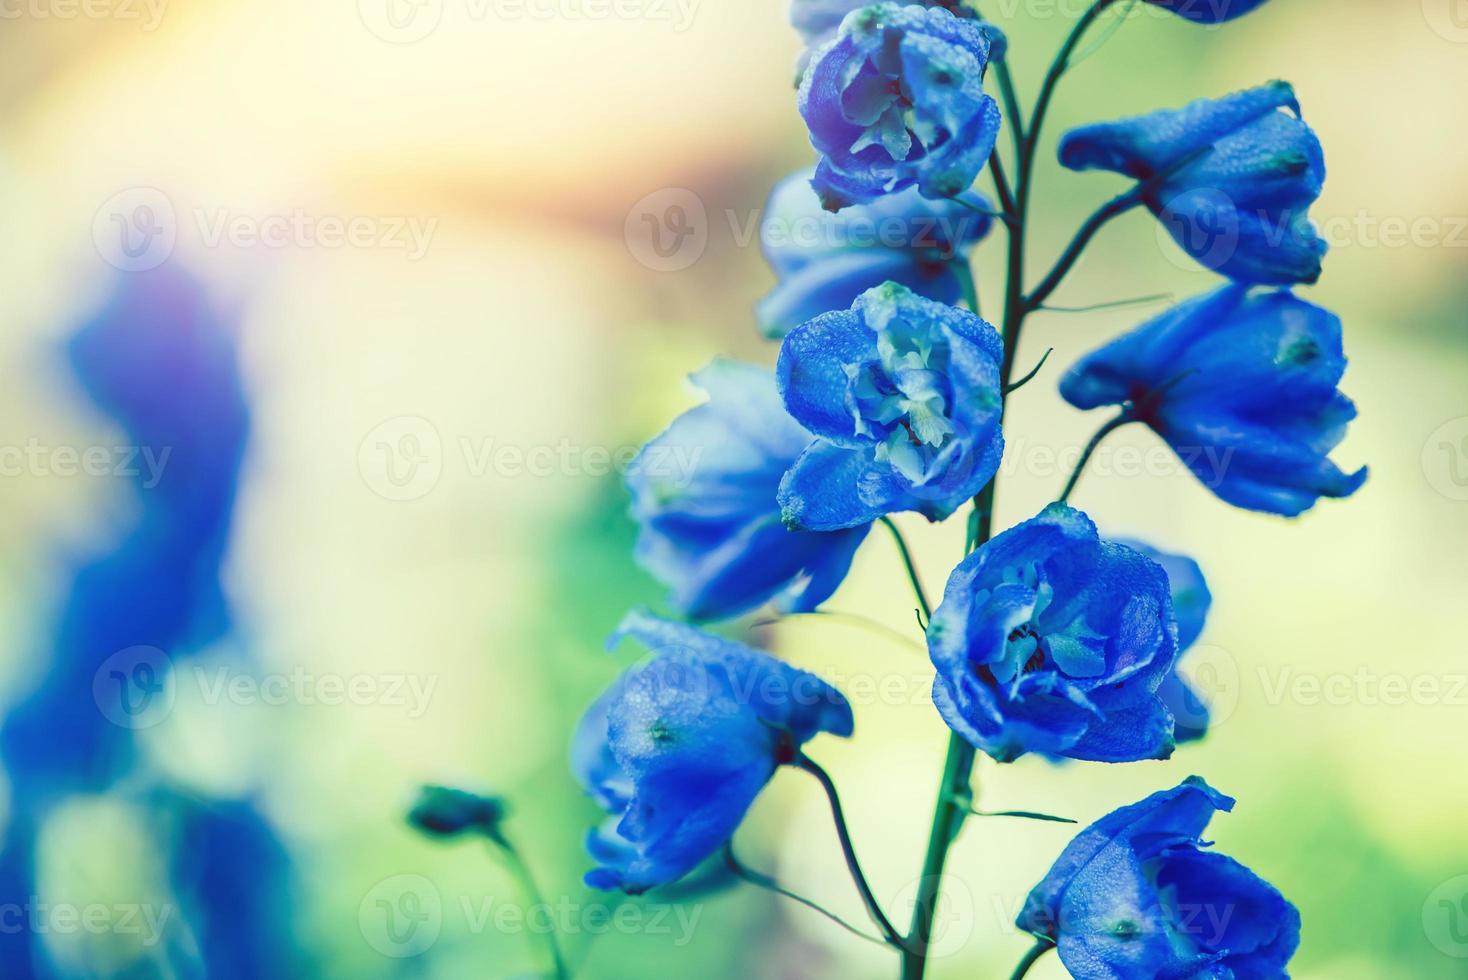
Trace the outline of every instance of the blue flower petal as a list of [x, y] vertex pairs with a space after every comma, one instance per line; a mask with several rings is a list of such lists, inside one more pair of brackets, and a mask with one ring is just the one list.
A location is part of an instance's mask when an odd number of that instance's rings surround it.
[[1137, 862], [1153, 858], [1168, 849], [1200, 842], [1201, 835], [1216, 812], [1233, 810], [1234, 800], [1217, 792], [1199, 777], [1191, 777], [1176, 788], [1155, 793], [1140, 802], [1117, 809], [1086, 828], [1069, 843], [1040, 884], [1032, 890], [1016, 923], [1021, 929], [1055, 940], [1062, 925], [1061, 906], [1071, 888], [1101, 859], [1104, 865], [1103, 872], [1111, 872], [1118, 857]]
[[927, 643], [938, 674], [934, 697], [940, 713], [953, 730], [999, 761], [1011, 761], [1028, 752], [1099, 761], [1118, 762], [1165, 756], [1172, 748], [1172, 719], [1155, 692], [1175, 666], [1177, 648], [1166, 574], [1142, 553], [1099, 538], [1093, 523], [1081, 512], [1059, 504], [986, 542], [955, 569], [929, 625]]
[[1339, 318], [1284, 291], [1258, 293], [1235, 285], [1180, 305], [1081, 360], [1061, 381], [1061, 395], [1079, 408], [1131, 403], [1137, 414], [1161, 435], [1202, 482], [1220, 498], [1241, 507], [1294, 517], [1311, 507], [1319, 497], [1348, 497], [1365, 482], [1366, 470], [1346, 474], [1328, 459], [1355, 414], [1354, 405], [1335, 388], [1345, 369]]
[[1208, 24], [1216, 24], [1237, 18], [1255, 10], [1267, 0], [1146, 0], [1155, 5], [1171, 11], [1191, 21]]
[[[729, 618], [771, 601], [813, 607], [833, 593], [866, 529], [835, 535], [795, 532], [783, 528], [777, 496], [780, 480], [814, 438], [786, 413], [770, 371], [721, 359], [694, 376], [695, 383], [710, 393], [708, 402], [684, 414], [645, 447], [630, 467], [626, 479], [633, 498], [632, 514], [641, 527], [635, 552], [639, 563], [672, 590], [668, 601], [685, 616], [700, 620]], [[818, 576], [820, 588], [809, 587]]]
[[786, 526], [814, 531], [832, 531], [866, 525], [892, 510], [903, 499], [889, 469], [874, 463], [868, 450], [847, 448], [829, 443], [817, 442], [807, 449], [781, 481], [778, 498]]
[[877, 356], [876, 336], [857, 313], [848, 310], [823, 314], [797, 327], [783, 341], [777, 365], [777, 381], [787, 411], [804, 427], [823, 439], [839, 445], [853, 447], [865, 445], [856, 435], [856, 415], [846, 396], [851, 377], [847, 366], [863, 363]]
[[827, 209], [835, 211], [916, 185], [924, 196], [944, 199], [971, 187], [992, 151], [1000, 125], [997, 103], [981, 89], [994, 38], [1003, 38], [989, 27], [941, 8], [885, 3], [853, 10], [844, 20], [837, 37], [813, 53], [797, 101], [820, 159], [813, 183]]
[[847, 736], [853, 728], [850, 704], [829, 684], [743, 645], [690, 627], [637, 612], [629, 614], [610, 641], [631, 635], [654, 653], [622, 675], [582, 718], [574, 743], [573, 768], [589, 792], [615, 819], [590, 835], [586, 847], [599, 866], [585, 877], [588, 885], [636, 894], [680, 878], [716, 851], [734, 833], [751, 803], [788, 753], [821, 731]]
[[1145, 201], [1182, 249], [1204, 266], [1238, 282], [1268, 285], [1312, 283], [1318, 279], [1327, 247], [1306, 214], [1321, 193], [1327, 172], [1319, 139], [1301, 117], [1293, 89], [1287, 83], [1275, 82], [1219, 99], [1200, 100], [1185, 107], [1125, 120], [1082, 127], [1065, 135], [1060, 146], [1061, 163], [1072, 169], [1108, 169], [1143, 181], [1167, 173], [1160, 187], [1153, 188]]

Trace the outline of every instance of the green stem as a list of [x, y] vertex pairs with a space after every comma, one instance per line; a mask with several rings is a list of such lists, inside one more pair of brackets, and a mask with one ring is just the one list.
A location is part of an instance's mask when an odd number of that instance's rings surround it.
[[947, 857], [951, 845], [956, 838], [968, 813], [972, 796], [971, 776], [976, 750], [955, 733], [951, 736], [926, 856], [920, 878], [913, 914], [912, 928], [903, 957], [901, 977], [905, 980], [920, 980], [925, 972], [934, 919]]
[[1016, 218], [1016, 204], [1008, 178], [1001, 159], [998, 153], [994, 152], [990, 156], [989, 167], [995, 186], [996, 192], [1001, 208], [1006, 214], [1006, 226], [1011, 227]]
[[735, 876], [752, 885], [793, 901], [818, 913], [854, 936], [879, 945], [889, 945], [886, 941], [878, 937], [867, 934], [816, 902], [782, 886], [773, 878], [749, 868], [740, 861], [735, 852], [731, 841], [725, 844], [724, 853], [726, 866]]
[[1087, 246], [1104, 225], [1114, 218], [1144, 203], [1143, 184], [1113, 198], [1094, 213], [1081, 228], [1049, 274], [1024, 301], [1027, 313], [1040, 308], [1059, 286], [1081, 256]]
[[1019, 181], [1023, 185], [1029, 185], [1040, 135], [1059, 82], [1069, 68], [1076, 49], [1090, 28], [1116, 0], [1097, 0], [1077, 22], [1052, 63], [1039, 93], [1031, 120], [1025, 131], [1025, 150], [1021, 164]]
[[1011, 73], [1006, 61], [1000, 61], [996, 67], [995, 72], [1004, 106], [1004, 110], [1013, 139], [1016, 153], [1022, 153], [1026, 137], [1022, 115]]
[[779, 625], [784, 622], [811, 620], [817, 619], [835, 623], [841, 623], [860, 628], [911, 650], [926, 654], [927, 650], [926, 646], [914, 640], [911, 636], [885, 624], [860, 614], [831, 610], [817, 610], [804, 613], [787, 613], [781, 616], [759, 620], [750, 624], [752, 628], [761, 628]]
[[1041, 308], [1073, 267], [1095, 234], [1111, 219], [1151, 200], [1172, 176], [1213, 152], [1214, 145], [1210, 144], [1184, 157], [1127, 191], [1113, 198], [1094, 213], [1081, 228], [1045, 280], [1025, 300], [1025, 315]]
[[1034, 964], [1051, 949], [1055, 948], [1054, 944], [1048, 940], [1041, 939], [1030, 949], [1019, 963], [1011, 976], [1010, 980], [1022, 980]]
[[1054, 352], [1054, 348], [1048, 348], [1034, 368], [1024, 376], [1008, 385], [1005, 393], [1009, 394], [1021, 388], [1035, 378], [1043, 368], [1049, 357]]
[[1103, 425], [1094, 435], [1085, 448], [1061, 494], [1057, 499], [1061, 503], [1067, 503], [1078, 483], [1087, 464], [1105, 438], [1115, 430], [1135, 420], [1135, 417], [1129, 409], [1124, 409], [1121, 413]]
[[[1030, 124], [1019, 131], [1021, 149], [1016, 182], [1011, 191], [997, 153], [991, 155], [991, 165], [1005, 210], [1011, 212], [1005, 309], [1001, 332], [1004, 352], [1000, 373], [1001, 400], [1008, 398], [1022, 326], [1029, 311], [1024, 291], [1027, 219], [1036, 151], [1045, 119], [1057, 86], [1085, 33], [1115, 0], [1097, 0], [1076, 25], [1049, 70]], [[948, 852], [972, 806], [972, 772], [977, 750], [955, 732], [950, 740], [902, 966], [902, 980], [920, 980], [924, 976], [932, 928]], [[993, 529], [997, 477], [975, 499], [975, 515], [964, 551], [968, 553], [989, 540]], [[999, 74], [1002, 95], [1011, 102], [1014, 88], [1006, 70]]]
[[803, 754], [797, 754], [795, 765], [814, 776], [820, 784], [826, 795], [830, 806], [839, 842], [846, 864], [868, 914], [887, 942], [901, 949], [904, 945], [903, 939], [881, 908], [860, 867], [846, 823], [843, 810], [835, 784], [827, 772], [820, 766]]
[[1126, 299], [1096, 303], [1080, 306], [1064, 306], [1046, 305], [1036, 308], [1051, 312], [1077, 314], [1120, 309], [1130, 307], [1170, 301], [1176, 297], [1174, 293], [1158, 293]]
[[1031, 811], [984, 811], [976, 809], [970, 809], [970, 816], [1025, 819], [1043, 822], [1048, 822], [1074, 825], [1079, 823], [1074, 819]]
[[888, 517], [884, 516], [878, 519], [891, 532], [900, 554], [915, 595], [925, 619], [931, 619], [932, 608], [927, 598], [910, 551], [897, 525]]
[[[506, 855], [509, 868], [519, 884], [522, 894], [531, 904], [548, 908], [536, 884], [528, 866], [516, 848], [501, 835], [490, 838]], [[568, 980], [571, 975], [561, 951], [556, 933], [556, 924], [552, 922], [552, 928], [545, 932], [547, 951], [553, 966], [553, 975], [556, 980]]]

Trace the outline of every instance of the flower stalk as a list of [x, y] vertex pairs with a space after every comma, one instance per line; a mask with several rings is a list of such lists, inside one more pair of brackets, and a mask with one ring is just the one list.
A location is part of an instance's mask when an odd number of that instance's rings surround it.
[[[997, 148], [989, 158], [999, 200], [1013, 218], [1004, 224], [1009, 235], [1005, 308], [1002, 328], [1003, 354], [999, 382], [1001, 403], [1007, 404], [1019, 341], [1026, 316], [1033, 311], [1024, 291], [1026, 237], [1029, 201], [1036, 149], [1046, 115], [1057, 86], [1085, 33], [1115, 0], [1098, 0], [1079, 20], [1053, 62], [1037, 100], [1030, 124], [1017, 132], [1018, 166], [1016, 183], [1011, 189]], [[972, 772], [977, 750], [956, 732], [950, 735], [945, 763], [901, 970], [901, 980], [921, 980], [925, 973], [934, 920], [948, 854], [973, 806]], [[966, 555], [987, 542], [991, 536], [998, 474], [974, 500], [975, 514], [965, 548]], [[999, 78], [1005, 100], [1018, 106], [1008, 68], [1001, 65]], [[1013, 125], [1020, 126], [1021, 115], [1011, 109]]]

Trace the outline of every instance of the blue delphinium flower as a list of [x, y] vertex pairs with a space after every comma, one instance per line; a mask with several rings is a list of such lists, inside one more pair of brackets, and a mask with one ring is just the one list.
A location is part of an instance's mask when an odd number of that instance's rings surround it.
[[1179, 305], [1081, 360], [1062, 380], [1059, 391], [1070, 404], [1083, 409], [1125, 404], [1172, 446], [1187, 466], [1221, 499], [1240, 507], [1292, 517], [1306, 511], [1322, 496], [1336, 498], [1350, 496], [1366, 481], [1367, 469], [1346, 475], [1327, 456], [1343, 439], [1347, 423], [1356, 416], [1354, 404], [1336, 388], [1346, 366], [1339, 318], [1284, 291], [1252, 292], [1244, 286], [1229, 286]]
[[869, 523], [830, 533], [789, 530], [783, 525], [776, 495], [783, 475], [815, 439], [784, 411], [772, 372], [752, 365], [718, 359], [692, 378], [709, 396], [708, 402], [683, 414], [644, 447], [627, 472], [633, 515], [641, 526], [636, 548], [637, 560], [672, 591], [669, 603], [686, 617], [705, 620], [733, 617], [773, 599], [783, 612], [810, 612], [832, 595], [848, 572], [854, 553], [867, 534]]
[[1262, 5], [1266, 0], [1147, 0], [1147, 2], [1171, 11], [1189, 20], [1200, 23], [1215, 24], [1234, 19], [1250, 12]]
[[939, 199], [967, 191], [987, 161], [1000, 129], [1000, 112], [995, 101], [984, 93], [981, 83], [991, 55], [992, 29], [939, 8], [885, 3], [855, 10], [844, 19], [837, 38], [816, 53], [801, 85], [798, 105], [820, 159], [813, 183], [826, 209], [835, 210], [916, 185], [924, 196]]
[[600, 866], [588, 873], [585, 881], [593, 887], [636, 894], [680, 878], [726, 843], [778, 766], [795, 760], [798, 748], [821, 731], [849, 737], [854, 725], [847, 699], [822, 680], [739, 643], [641, 613], [631, 613], [613, 636], [612, 642], [629, 635], [654, 653], [625, 674], [586, 711], [573, 740], [572, 766], [587, 791], [612, 817], [588, 836], [587, 848]]
[[1179, 786], [1113, 812], [1078, 834], [1030, 896], [1016, 923], [1024, 930], [1055, 942], [1062, 962], [1075, 980], [1119, 980], [1123, 978], [1236, 978], [1240, 980], [1274, 980], [1286, 977], [1286, 966], [1299, 944], [1299, 911], [1272, 886], [1234, 859], [1208, 850], [1199, 837], [1216, 811], [1230, 811], [1235, 803], [1193, 776]]
[[1072, 170], [1102, 169], [1145, 180], [1170, 172], [1147, 196], [1146, 206], [1162, 220], [1179, 246], [1201, 264], [1238, 282], [1279, 285], [1316, 282], [1327, 247], [1308, 218], [1307, 209], [1320, 195], [1326, 175], [1323, 152], [1315, 133], [1303, 122], [1293, 88], [1285, 82], [1275, 82], [1218, 99], [1196, 101], [1186, 107], [1115, 122], [1090, 125], [1068, 132], [1060, 144], [1060, 162]]
[[779, 278], [779, 284], [758, 304], [756, 314], [766, 336], [778, 340], [798, 325], [826, 311], [849, 308], [860, 292], [892, 280], [929, 299], [954, 305], [963, 297], [971, 247], [989, 233], [993, 220], [973, 207], [989, 210], [993, 205], [975, 193], [963, 195], [971, 207], [954, 200], [928, 200], [913, 187], [834, 214], [823, 209], [810, 185], [811, 170], [794, 173], [776, 185], [766, 205], [761, 231], [762, 251]]
[[[853, 11], [871, 5], [872, 0], [792, 0], [789, 20], [806, 44], [798, 62], [797, 85], [813, 53], [822, 46], [834, 38], [844, 18]], [[918, 5], [944, 8], [957, 16], [977, 19], [977, 14], [960, 0], [914, 0]]]
[[1102, 540], [1086, 514], [1055, 503], [1035, 518], [1001, 533], [961, 562], [952, 574], [928, 630], [929, 653], [937, 669], [933, 700], [944, 721], [959, 735], [1000, 762], [1010, 762], [1028, 752], [1093, 761], [1123, 762], [1167, 757], [1172, 751], [1174, 720], [1155, 692], [1174, 668], [1178, 647], [1167, 575], [1154, 561], [1123, 545]]
[[816, 531], [863, 525], [886, 513], [915, 510], [936, 521], [945, 518], [987, 484], [997, 469], [1003, 449], [999, 379], [1002, 345], [994, 328], [974, 314], [920, 297], [891, 282], [863, 293], [849, 310], [826, 313], [797, 327], [783, 342], [776, 371], [787, 411], [820, 439], [804, 452], [779, 485], [779, 501], [786, 524]]
[[[1188, 557], [1159, 551], [1144, 543], [1126, 539], [1116, 539], [1119, 543], [1138, 551], [1158, 564], [1167, 574], [1178, 631], [1179, 663], [1201, 634], [1213, 599], [1197, 562]], [[1164, 680], [1157, 693], [1175, 719], [1175, 740], [1179, 745], [1201, 739], [1206, 733], [1210, 719], [1208, 705], [1175, 669]]]

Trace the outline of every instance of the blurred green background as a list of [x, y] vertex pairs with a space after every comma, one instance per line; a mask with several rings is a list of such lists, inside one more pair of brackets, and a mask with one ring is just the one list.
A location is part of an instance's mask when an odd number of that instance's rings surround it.
[[[590, 17], [573, 4], [540, 18], [466, 0], [427, 0], [412, 21], [388, 21], [381, 1], [197, 0], [154, 8], [118, 2], [72, 17], [60, 0], [34, 0], [0, 27], [0, 445], [109, 445], [113, 436], [57, 365], [55, 346], [119, 278], [108, 203], [160, 191], [175, 213], [177, 241], [166, 257], [207, 280], [222, 307], [240, 311], [242, 355], [255, 424], [226, 576], [242, 643], [274, 674], [416, 682], [421, 696], [230, 705], [181, 696], [167, 720], [141, 736], [162, 778], [204, 794], [257, 796], [294, 859], [298, 940], [320, 976], [505, 977], [537, 968], [534, 930], [492, 914], [519, 899], [489, 852], [423, 841], [401, 819], [420, 782], [463, 782], [502, 792], [583, 977], [892, 977], [896, 960], [798, 907], [747, 887], [697, 899], [681, 920], [653, 893], [594, 936], [606, 898], [583, 889], [581, 836], [597, 817], [564, 766], [576, 716], [633, 653], [606, 654], [602, 641], [628, 606], [660, 603], [660, 590], [633, 565], [625, 496], [611, 465], [697, 399], [682, 379], [720, 352], [772, 363], [750, 309], [773, 282], [749, 234], [769, 186], [810, 159], [789, 80], [798, 45], [781, 0], [632, 5], [639, 16]], [[1314, 215], [1333, 248], [1311, 300], [1342, 314], [1351, 366], [1342, 386], [1361, 409], [1337, 460], [1374, 471], [1363, 492], [1291, 523], [1227, 508], [1166, 460], [1150, 433], [1124, 431], [1074, 498], [1105, 529], [1199, 557], [1216, 600], [1193, 670], [1215, 703], [1213, 736], [1162, 764], [979, 766], [981, 806], [1045, 810], [1085, 821], [1197, 772], [1241, 802], [1209, 834], [1299, 904], [1306, 927], [1293, 975], [1318, 980], [1468, 976], [1465, 588], [1468, 584], [1468, 145], [1460, 102], [1468, 82], [1468, 21], [1458, 0], [1322, 3], [1277, 0], [1223, 29], [1198, 28], [1145, 7], [1071, 74], [1055, 105], [1050, 131], [1287, 78], [1325, 144], [1331, 175]], [[947, 734], [926, 698], [931, 675], [921, 651], [836, 621], [809, 620], [747, 630], [783, 656], [857, 691], [857, 737], [811, 747], [839, 781], [867, 873], [893, 909], [911, 902]], [[46, 666], [38, 655], [61, 591], [54, 558], [117, 518], [109, 479], [30, 473], [0, 479], [2, 688], [17, 696]], [[1072, 832], [1058, 825], [977, 819], [954, 848], [935, 976], [1003, 976], [1028, 944], [1009, 922]], [[1033, 317], [1018, 363], [1057, 348], [1049, 369], [1011, 402], [999, 524], [1025, 519], [1054, 496], [1065, 475], [1053, 458], [1083, 444], [1097, 422], [1061, 404], [1053, 383], [1073, 358], [1151, 312]], [[808, 780], [782, 773], [738, 837], [745, 860], [846, 915], [860, 918], [818, 791]], [[54, 900], [136, 892], [150, 873], [125, 810], [85, 799], [45, 840]], [[1055, 302], [1079, 305], [1167, 290], [1182, 298], [1213, 286], [1138, 212], [1106, 229]], [[1121, 187], [1113, 177], [1062, 173], [1045, 150], [1036, 195], [1032, 267], [1045, 268], [1086, 214]], [[889, 540], [874, 534], [829, 609], [859, 612], [915, 636], [908, 590]], [[1014, 0], [985, 11], [1009, 32], [1015, 73], [1028, 100], [1079, 2]], [[419, 950], [383, 943], [377, 899], [437, 895], [436, 935]], [[691, 261], [650, 258], [647, 219], [692, 196], [702, 251]], [[963, 526], [901, 519], [932, 590], [960, 556]], [[366, 221], [364, 240], [334, 245], [300, 225], [267, 243], [249, 239], [274, 216]], [[995, 303], [1003, 258], [995, 236], [978, 257], [980, 293]], [[405, 482], [392, 455], [408, 436], [423, 452]], [[1031, 977], [1064, 976], [1052, 956]], [[245, 231], [211, 235], [222, 215]]]

